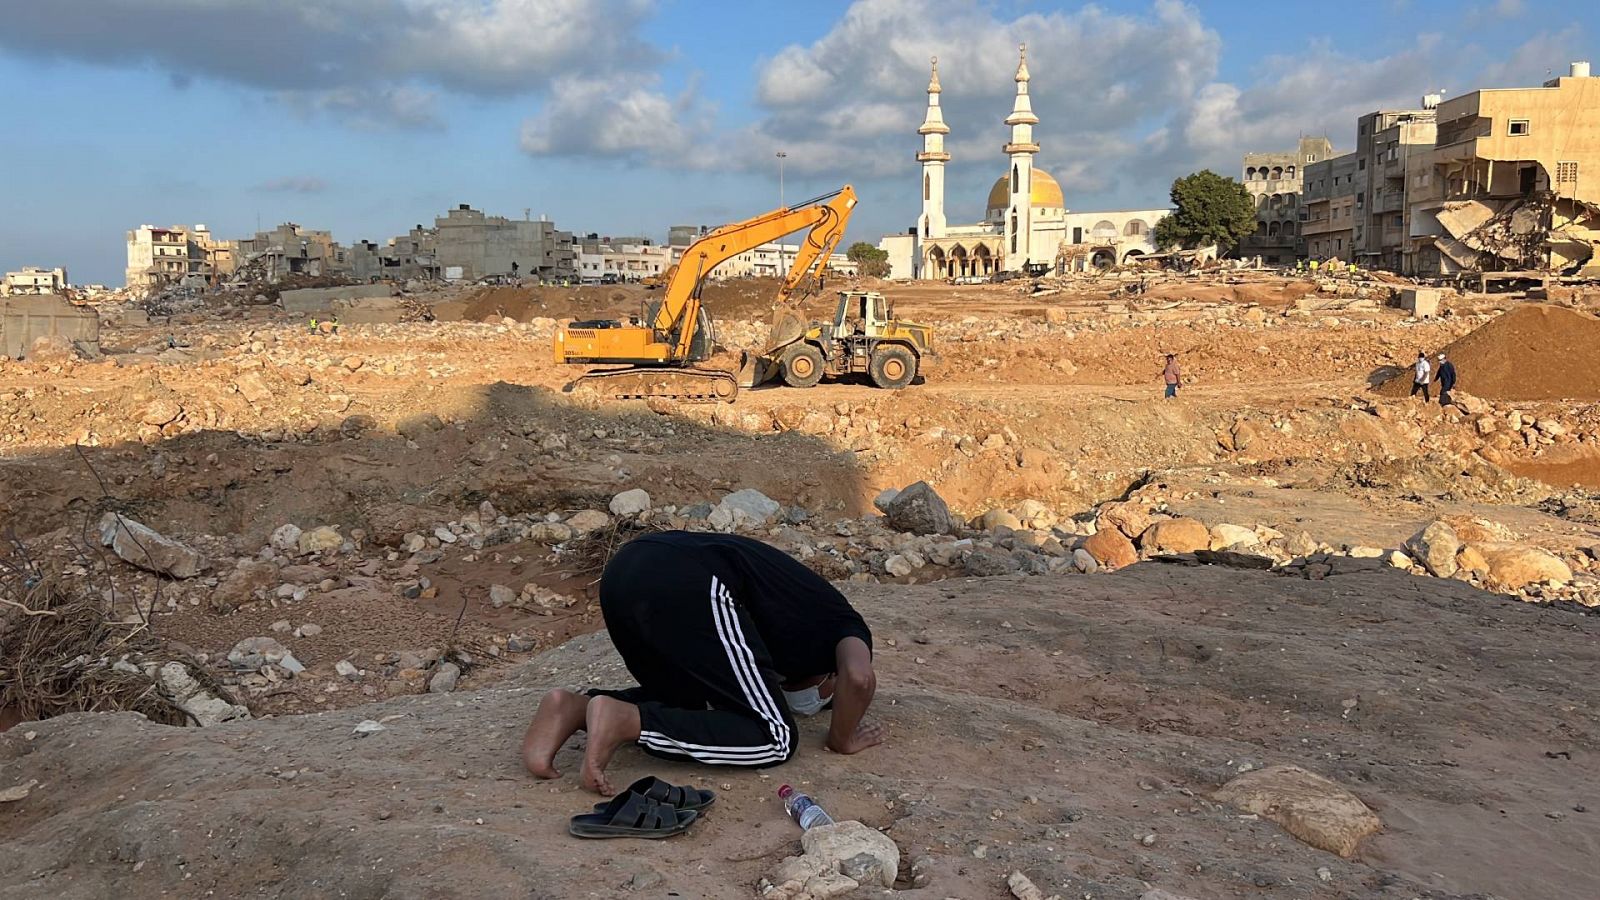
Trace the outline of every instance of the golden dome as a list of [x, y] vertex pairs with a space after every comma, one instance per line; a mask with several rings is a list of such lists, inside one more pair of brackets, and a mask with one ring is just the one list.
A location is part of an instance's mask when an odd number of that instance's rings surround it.
[[[1038, 168], [1032, 168], [1031, 173], [1031, 207], [1038, 208], [1065, 209], [1064, 195], [1059, 184], [1053, 176]], [[994, 184], [988, 196], [987, 210], [1006, 209], [1010, 204], [1010, 176], [1001, 176]]]

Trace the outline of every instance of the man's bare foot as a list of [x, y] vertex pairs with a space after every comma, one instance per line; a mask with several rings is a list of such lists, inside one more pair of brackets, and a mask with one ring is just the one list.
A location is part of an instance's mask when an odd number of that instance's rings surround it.
[[558, 688], [548, 693], [541, 702], [522, 742], [522, 755], [526, 768], [539, 778], [554, 778], [560, 775], [553, 763], [556, 754], [569, 737], [584, 727], [587, 707], [591, 701], [589, 697]]
[[829, 749], [841, 754], [851, 755], [882, 743], [886, 736], [886, 729], [879, 723], [863, 721], [859, 724], [853, 734], [848, 738], [836, 741], [830, 736], [826, 744]]
[[616, 751], [622, 744], [639, 739], [641, 727], [640, 713], [636, 705], [607, 696], [590, 698], [586, 713], [587, 745], [583, 764], [582, 779], [586, 787], [602, 795], [610, 795], [615, 792], [604, 771]]

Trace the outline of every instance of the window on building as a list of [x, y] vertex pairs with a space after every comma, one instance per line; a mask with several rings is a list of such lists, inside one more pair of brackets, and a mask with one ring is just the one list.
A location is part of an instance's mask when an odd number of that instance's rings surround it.
[[1557, 184], [1576, 184], [1578, 177], [1578, 161], [1558, 161], [1556, 168], [1556, 175], [1555, 180]]
[[1398, 227], [1403, 225], [1403, 214], [1397, 214], [1393, 216], [1392, 223], [1394, 226]]
[[929, 175], [925, 173], [924, 180], [924, 200], [926, 201], [930, 199], [931, 195], [931, 180]]
[[1398, 144], [1394, 145], [1391, 145], [1388, 151], [1388, 160], [1393, 161], [1397, 159], [1398, 155]]
[[1366, 167], [1366, 162], [1365, 158], [1363, 158], [1358, 160], [1358, 169], [1364, 171]]
[[1509, 119], [1508, 134], [1512, 136], [1527, 136], [1530, 132], [1530, 122], [1526, 119]]
[[1337, 251], [1343, 251], [1343, 243], [1342, 238], [1335, 238], [1335, 247]]

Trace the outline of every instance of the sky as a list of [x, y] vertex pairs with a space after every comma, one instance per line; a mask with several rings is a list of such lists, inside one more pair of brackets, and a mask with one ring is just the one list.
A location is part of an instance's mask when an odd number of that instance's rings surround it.
[[1414, 106], [1423, 93], [1535, 85], [1580, 59], [1600, 59], [1600, 4], [1589, 0], [1407, 0], [1050, 3], [1006, 0], [265, 0], [0, 0], [0, 89], [13, 123], [0, 142], [0, 269], [66, 265], [74, 283], [122, 284], [126, 231], [141, 225], [205, 224], [225, 239], [288, 221], [332, 232], [341, 243], [391, 238], [462, 203], [505, 217], [547, 216], [565, 231], [664, 238], [670, 224], [718, 224], [760, 214], [780, 203], [778, 152], [784, 151], [782, 196], [791, 203], [853, 183], [861, 197], [847, 242], [906, 230], [920, 212], [919, 147], [930, 56], [939, 56], [948, 139], [947, 208], [951, 224], [979, 220], [989, 186], [1003, 171], [1018, 42], [1028, 43], [1040, 167], [1058, 177], [1072, 210], [1162, 207], [1173, 178], [1206, 167], [1237, 177], [1242, 153], [1286, 149], [1302, 134], [1327, 134], [1341, 151], [1353, 146], [1356, 116], [1375, 109]]

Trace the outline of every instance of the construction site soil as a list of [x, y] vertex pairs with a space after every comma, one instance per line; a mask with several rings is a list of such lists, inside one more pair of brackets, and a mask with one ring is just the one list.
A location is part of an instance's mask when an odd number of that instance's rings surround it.
[[[660, 293], [638, 286], [492, 288], [414, 295], [437, 319], [312, 334], [271, 307], [222, 305], [139, 326], [106, 325], [99, 358], [0, 362], [0, 523], [43, 568], [106, 591], [114, 614], [196, 656], [254, 716], [197, 730], [152, 725], [130, 715], [76, 714], [20, 724], [0, 734], [0, 897], [211, 896], [453, 897], [474, 895], [752, 897], [799, 836], [771, 795], [780, 780], [806, 786], [836, 815], [883, 829], [900, 845], [906, 897], [1005, 898], [1007, 874], [1022, 870], [1048, 895], [1124, 900], [1161, 887], [1180, 897], [1585, 899], [1600, 895], [1594, 620], [1600, 590], [1600, 385], [1591, 296], [1557, 307], [1486, 295], [1449, 296], [1442, 319], [1415, 320], [1389, 305], [1390, 285], [1227, 270], [1189, 275], [1120, 275], [976, 286], [849, 281], [888, 294], [899, 316], [933, 325], [938, 358], [903, 392], [849, 380], [802, 390], [763, 385], [730, 404], [619, 403], [565, 392], [576, 371], [551, 360], [557, 321], [634, 313]], [[609, 504], [630, 487], [648, 490], [653, 526], [707, 527], [728, 493], [753, 488], [780, 507], [768, 520], [728, 526], [771, 542], [842, 584], [875, 630], [887, 745], [852, 758], [823, 753], [815, 723], [796, 761], [775, 772], [688, 769], [623, 753], [617, 782], [648, 772], [720, 790], [717, 808], [685, 838], [618, 849], [567, 839], [564, 819], [592, 802], [572, 775], [536, 783], [518, 768], [515, 745], [543, 687], [621, 681], [595, 605], [595, 555], [630, 533]], [[1386, 824], [1349, 860], [1311, 848], [1270, 822], [1212, 799], [1229, 777], [1273, 764], [1296, 764], [1351, 788]], [[1510, 588], [1478, 576], [1434, 577], [1418, 532], [1439, 521], [1486, 548], [1524, 547], [1548, 573]], [[102, 550], [94, 528], [107, 511], [136, 520], [205, 557], [196, 577], [157, 578]], [[1143, 532], [1176, 516], [1209, 528], [1211, 548], [1244, 547], [1273, 572], [1163, 565]], [[777, 281], [716, 283], [704, 295], [725, 345], [758, 348]], [[960, 534], [932, 539], [891, 528], [873, 501], [922, 480], [948, 503]], [[1454, 357], [1462, 379], [1455, 407], [1404, 397], [1417, 350]], [[237, 642], [271, 637], [305, 669], [229, 667]], [[1121, 531], [1132, 561], [1084, 563], [1086, 537]], [[1175, 401], [1160, 397], [1167, 352], [1179, 354], [1184, 381]], [[452, 692], [428, 693], [447, 658], [460, 674]], [[0, 606], [0, 642], [23, 613]], [[367, 718], [387, 730], [353, 736]]]

